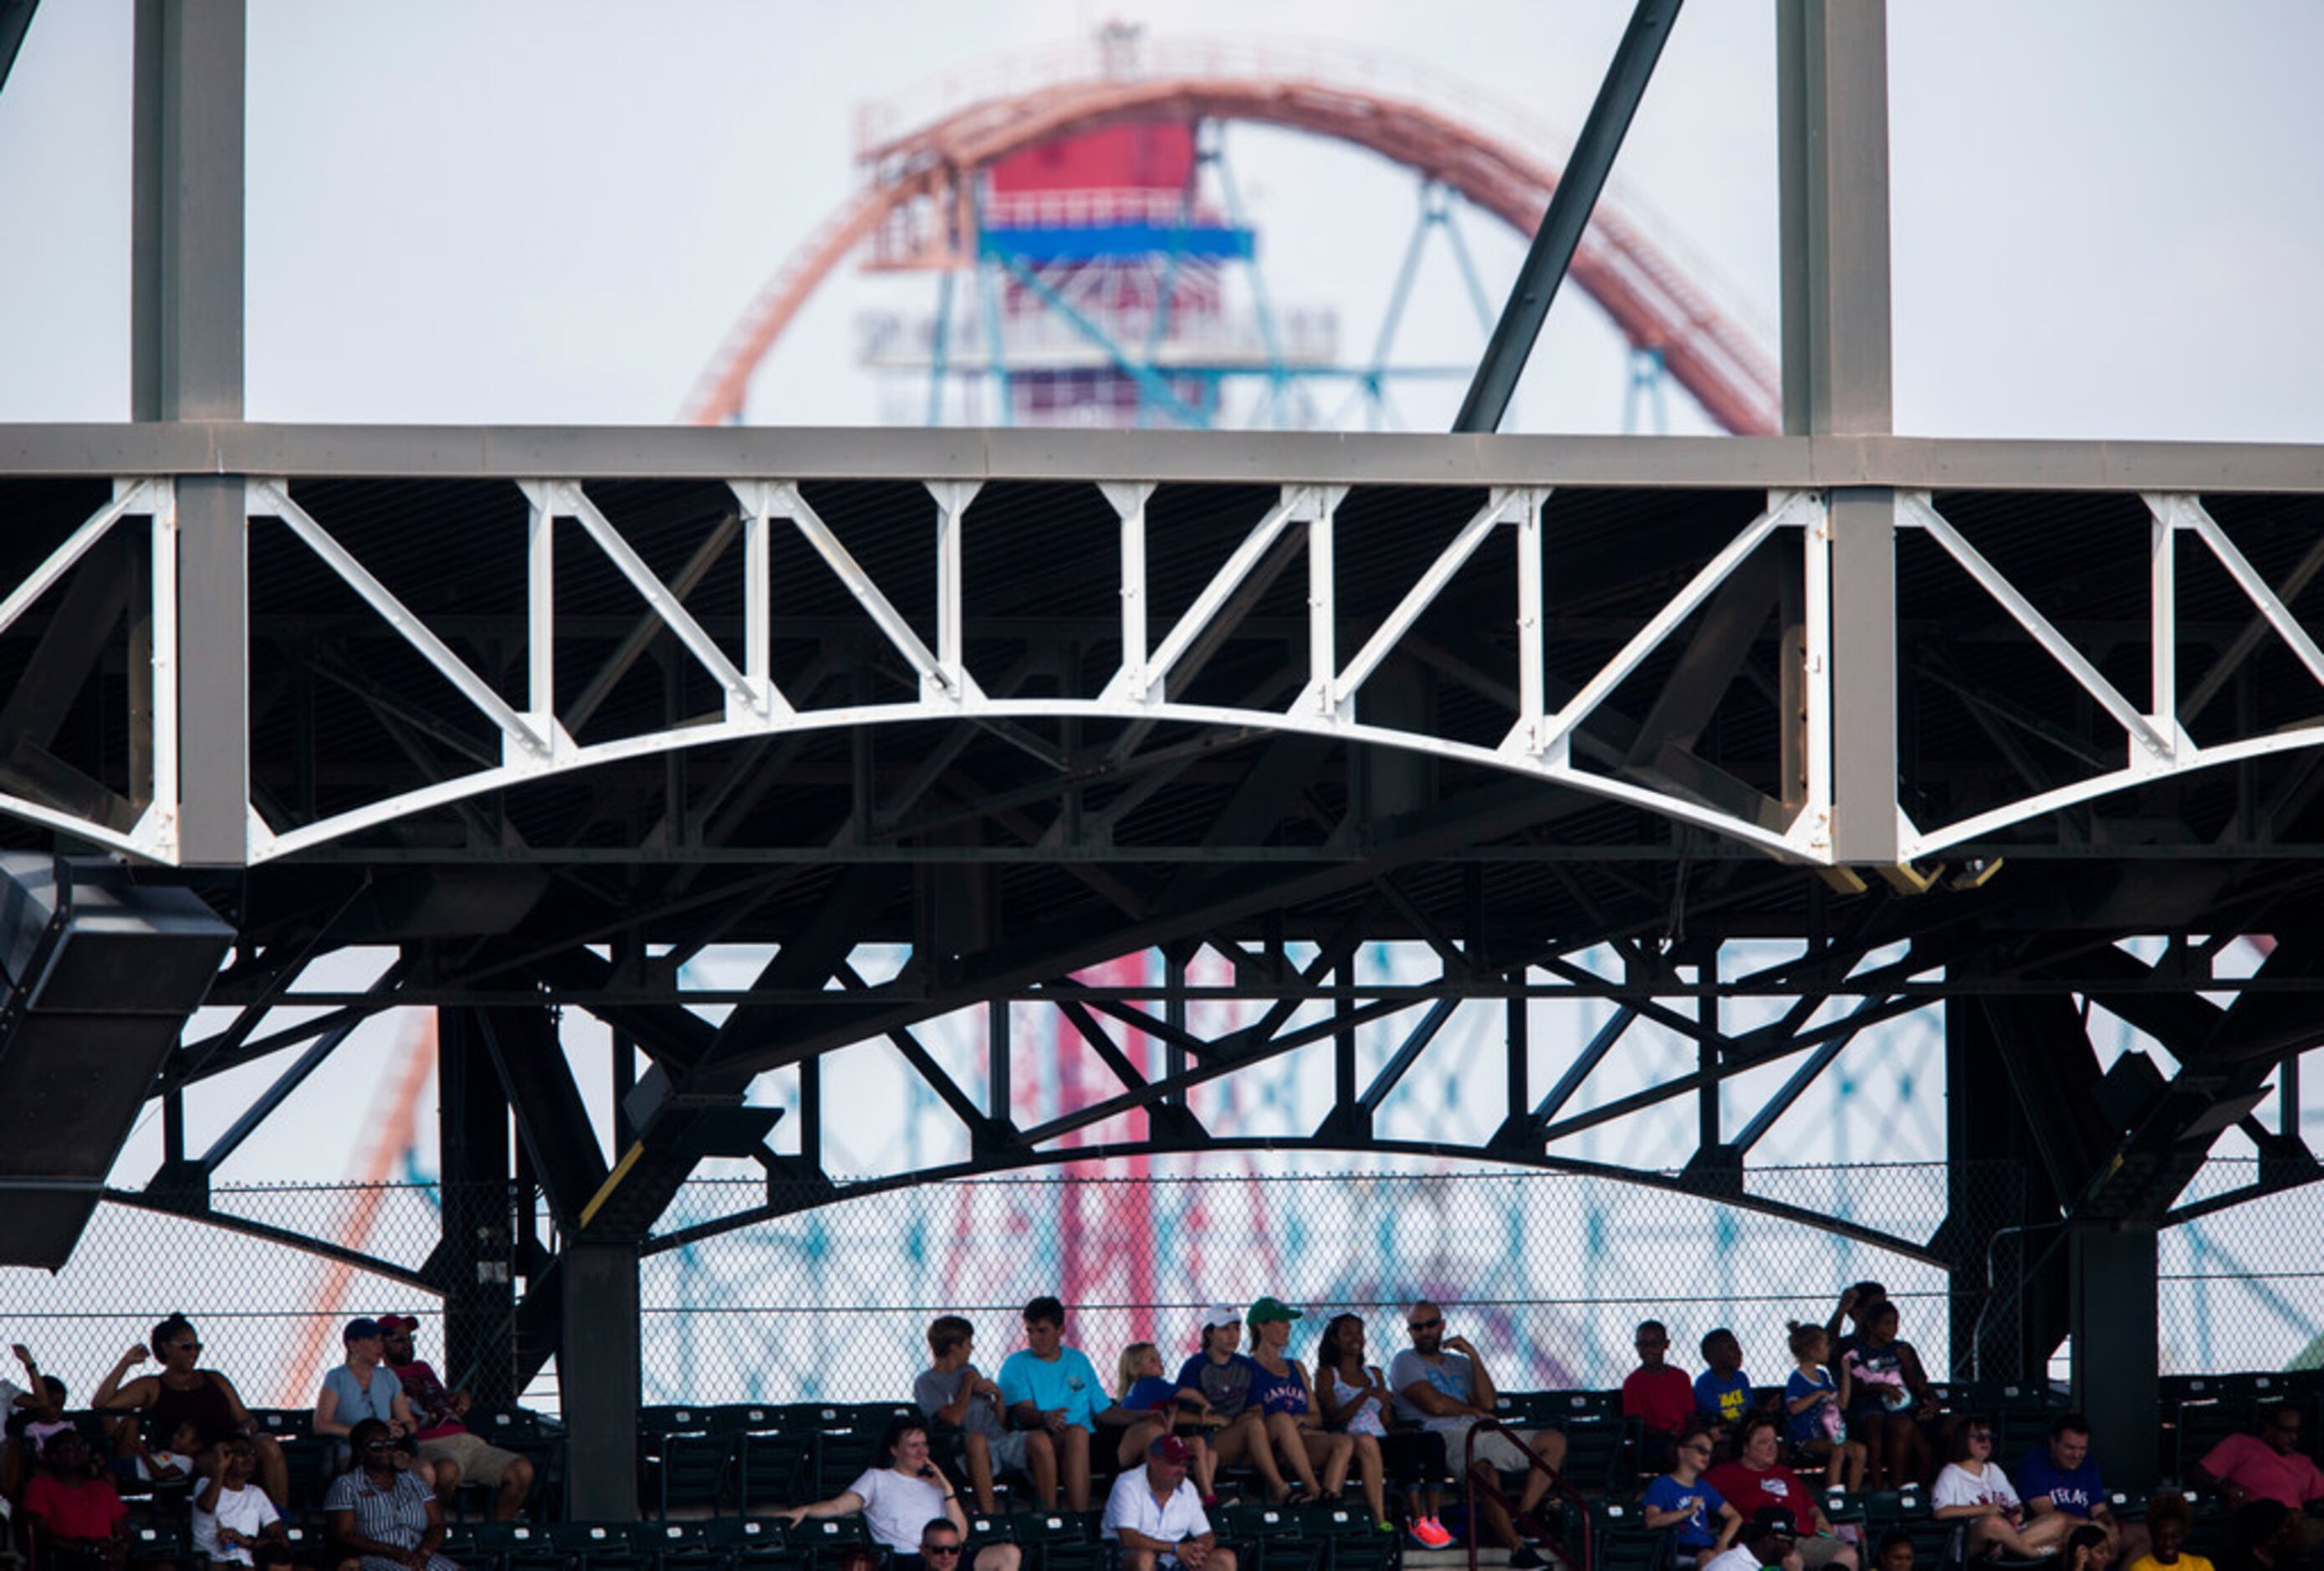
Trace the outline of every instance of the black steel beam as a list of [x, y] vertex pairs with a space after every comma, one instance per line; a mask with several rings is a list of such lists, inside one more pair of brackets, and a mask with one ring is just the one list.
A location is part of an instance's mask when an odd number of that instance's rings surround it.
[[1558, 179], [1546, 210], [1452, 429], [1455, 433], [1488, 433], [1497, 430], [1582, 236], [1681, 7], [1681, 0], [1638, 0], [1572, 152]]

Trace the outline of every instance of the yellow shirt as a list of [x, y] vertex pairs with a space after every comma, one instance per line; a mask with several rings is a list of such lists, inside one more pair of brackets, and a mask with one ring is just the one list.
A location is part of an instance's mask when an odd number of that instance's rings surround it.
[[2204, 1557], [2182, 1550], [2174, 1564], [2165, 1566], [2150, 1553], [2140, 1557], [2132, 1563], [2127, 1571], [2215, 1571], [2212, 1563]]

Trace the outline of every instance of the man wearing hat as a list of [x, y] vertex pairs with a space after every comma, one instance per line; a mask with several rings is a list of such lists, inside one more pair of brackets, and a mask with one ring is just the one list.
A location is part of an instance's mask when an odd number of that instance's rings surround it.
[[447, 1391], [430, 1365], [414, 1357], [413, 1335], [419, 1322], [411, 1316], [390, 1314], [379, 1317], [385, 1364], [395, 1373], [415, 1420], [419, 1455], [434, 1468], [434, 1490], [447, 1514], [459, 1484], [465, 1479], [485, 1484], [494, 1491], [490, 1515], [494, 1521], [516, 1520], [535, 1480], [532, 1464], [521, 1455], [492, 1446], [468, 1429], [461, 1420], [471, 1403], [466, 1390]]
[[[396, 1375], [383, 1367], [383, 1336], [379, 1322], [366, 1316], [349, 1320], [343, 1328], [345, 1361], [327, 1372], [312, 1417], [311, 1430], [316, 1436], [335, 1438], [332, 1471], [343, 1470], [347, 1460], [346, 1442], [355, 1425], [369, 1419], [387, 1424], [392, 1437], [400, 1441], [408, 1440], [415, 1431], [411, 1411]], [[424, 1483], [431, 1481], [432, 1471], [422, 1462], [412, 1469]]]
[[1708, 1562], [1702, 1571], [1759, 1571], [1763, 1568], [1797, 1564], [1794, 1557], [1796, 1530], [1793, 1512], [1781, 1505], [1768, 1505], [1758, 1508], [1741, 1529], [1734, 1545]]
[[1185, 1363], [1176, 1379], [1183, 1402], [1215, 1428], [1211, 1443], [1219, 1465], [1231, 1466], [1246, 1460], [1259, 1472], [1272, 1502], [1285, 1502], [1292, 1492], [1275, 1459], [1265, 1425], [1266, 1416], [1252, 1396], [1262, 1378], [1257, 1363], [1238, 1350], [1242, 1328], [1242, 1315], [1230, 1305], [1215, 1304], [1204, 1309], [1200, 1351]]
[[1194, 1486], [1186, 1478], [1191, 1452], [1182, 1438], [1164, 1434], [1148, 1445], [1146, 1466], [1121, 1473], [1111, 1491], [1102, 1520], [1102, 1539], [1117, 1548], [1120, 1571], [1157, 1571], [1157, 1567], [1183, 1567], [1185, 1571], [1235, 1571], [1234, 1552], [1220, 1547]]

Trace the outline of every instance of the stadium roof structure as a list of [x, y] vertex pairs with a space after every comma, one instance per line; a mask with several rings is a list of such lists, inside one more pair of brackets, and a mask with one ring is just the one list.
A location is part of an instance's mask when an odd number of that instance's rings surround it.
[[[1753, 1146], [1859, 1030], [1945, 1000], [1951, 1157], [2022, 1161], [2026, 1211], [1888, 1243], [1977, 1281], [1995, 1228], [2065, 1220], [2071, 1243], [2029, 1288], [2024, 1336], [1985, 1364], [2034, 1370], [2071, 1331], [2082, 1401], [2098, 1415], [2153, 1411], [2155, 1234], [2220, 1132], [2240, 1128], [2264, 1153], [2255, 1195], [2320, 1176], [2296, 1125], [2297, 1056], [2324, 1039], [2324, 450], [2286, 447], [1915, 440], [1889, 434], [1884, 20], [1877, 3], [1783, 0], [1786, 435], [1735, 439], [253, 425], [241, 409], [241, 6], [140, 5], [135, 422], [0, 428], [0, 838], [24, 849], [110, 857], [201, 895], [236, 936], [208, 997], [236, 1022], [168, 1054], [153, 1097], [263, 1059], [291, 1066], [207, 1154], [175, 1142], [144, 1203], [181, 1204], [355, 1022], [390, 1006], [444, 1011], [447, 1170], [538, 1182], [563, 1240], [520, 1311], [533, 1360], [569, 1345], [615, 1350], [563, 1366], [577, 1488], [610, 1503], [633, 1487], [637, 1266], [676, 1187], [707, 1154], [760, 1156], [770, 1215], [836, 1198], [803, 1094], [800, 1156], [774, 1156], [753, 1077], [885, 1037], [968, 1129], [975, 1171], [1104, 1155], [1065, 1138], [1124, 1110], [1147, 1114], [1147, 1151], [1232, 1149], [1189, 1109], [1188, 1089], [1334, 1039], [1339, 1103], [1306, 1146], [1377, 1151], [1373, 1116], [1461, 999], [1513, 1000], [1502, 1122], [1473, 1156], [1545, 1168], [1577, 1128], [1691, 1098], [1702, 1138], [1645, 1181], [1757, 1205], [1740, 1179]], [[938, 1014], [1010, 999], [1056, 1007], [1122, 1086], [1115, 1098], [1035, 1129], [1010, 1123], [1005, 1054], [989, 1087], [955, 1082], [912, 1036]], [[1699, 1044], [1698, 1068], [1609, 1108], [1568, 1106], [1618, 1025], [1552, 1086], [1530, 1081], [1520, 1003], [1541, 994], [1605, 996]], [[626, 1095], [615, 1160], [597, 1146], [552, 1020], [560, 1006], [600, 1016], [654, 1066]], [[1258, 1021], [1216, 1040], [1183, 1026], [1187, 955], [1224, 956]], [[2097, 1002], [2165, 1045], [2179, 1069], [2098, 1068], [2083, 1005]], [[707, 944], [776, 947], [748, 989], [679, 995], [678, 966]], [[1344, 968], [1359, 945], [1425, 943], [1442, 970], [1422, 988], [1365, 987]], [[376, 986], [341, 995], [299, 984], [318, 956], [383, 944], [403, 956]], [[1777, 1062], [1795, 1072], [1739, 1127], [1720, 1123], [1720, 1086]], [[1092, 987], [1076, 972], [1159, 947], [1170, 979], [1147, 990]], [[1352, 1030], [1388, 1017], [1412, 1022], [1384, 1067], [1359, 1076]], [[908, 945], [910, 963], [877, 984], [850, 967], [862, 942]], [[1118, 1050], [1123, 1029], [1168, 1042], [1173, 1068], [1149, 1078]], [[1718, 1000], [1784, 999], [1773, 1025], [1722, 1031]], [[449, 1231], [426, 1280], [456, 1297], [476, 1278]], [[1782, 938], [1793, 957], [1738, 973], [1723, 947]], [[2271, 945], [2252, 977], [2215, 969], [2238, 935]], [[1601, 947], [1623, 958], [1612, 978], [1574, 963]]]

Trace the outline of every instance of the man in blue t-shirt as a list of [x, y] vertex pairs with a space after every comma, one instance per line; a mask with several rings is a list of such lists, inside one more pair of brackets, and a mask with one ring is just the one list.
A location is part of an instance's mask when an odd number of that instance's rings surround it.
[[1001, 1400], [1012, 1427], [1047, 1431], [1056, 1447], [1067, 1509], [1079, 1512], [1089, 1510], [1091, 1471], [1090, 1446], [1101, 1408], [1102, 1385], [1093, 1365], [1079, 1350], [1062, 1344], [1063, 1307], [1056, 1298], [1045, 1296], [1030, 1301], [1022, 1313], [1028, 1347], [1010, 1355], [1001, 1365], [999, 1381]]
[[2144, 1529], [2119, 1522], [2111, 1511], [2090, 1448], [2089, 1420], [2079, 1412], [2067, 1412], [2053, 1420], [2048, 1443], [2028, 1454], [2014, 1471], [2014, 1480], [2031, 1520], [2053, 1511], [2102, 1528], [2113, 1542], [2116, 1563], [2126, 1563], [2144, 1552]]

